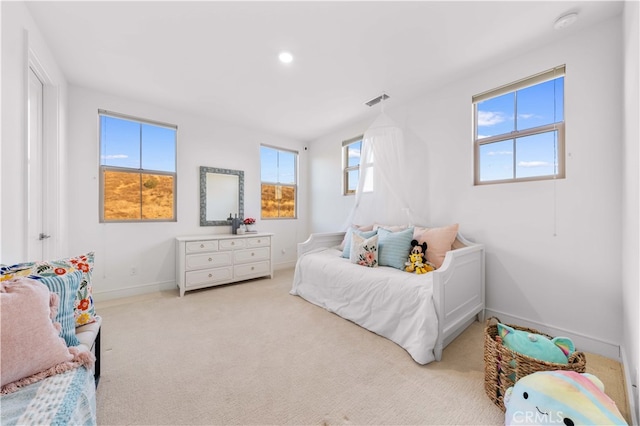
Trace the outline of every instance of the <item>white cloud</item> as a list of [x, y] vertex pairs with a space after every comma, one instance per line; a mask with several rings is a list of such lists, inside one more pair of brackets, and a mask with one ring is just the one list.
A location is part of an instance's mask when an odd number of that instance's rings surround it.
[[108, 159], [106, 160], [113, 159], [123, 159], [128, 158], [128, 155], [124, 154], [112, 154], [114, 155], [110, 155], [102, 156], [103, 159]]
[[504, 122], [507, 118], [504, 113], [500, 112], [484, 111], [478, 111], [478, 126], [492, 126]]
[[511, 155], [514, 153], [511, 151], [491, 151], [486, 154], [487, 155], [491, 156], [500, 155]]
[[536, 116], [533, 114], [518, 114], [518, 117], [522, 119], [528, 119]]
[[518, 164], [519, 167], [531, 168], [536, 167], [550, 167], [554, 166], [554, 164], [549, 162], [543, 161], [520, 161]]

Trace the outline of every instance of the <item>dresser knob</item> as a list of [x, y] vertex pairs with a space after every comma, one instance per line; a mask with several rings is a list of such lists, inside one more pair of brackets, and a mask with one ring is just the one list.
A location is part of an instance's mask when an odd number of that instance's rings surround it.
[[231, 242], [231, 245], [235, 245], [235, 242]]
[[208, 258], [208, 261], [211, 262], [212, 260], [212, 258]]
[[261, 240], [256, 241], [259, 243], [261, 243]]
[[211, 278], [212, 276], [211, 272], [210, 274], [209, 272], [208, 277]]
[[256, 268], [252, 266], [251, 269], [252, 271]]
[[200, 248], [204, 248], [204, 244], [202, 244], [201, 243]]
[[252, 251], [251, 256], [254, 256], [256, 254], [253, 252]]

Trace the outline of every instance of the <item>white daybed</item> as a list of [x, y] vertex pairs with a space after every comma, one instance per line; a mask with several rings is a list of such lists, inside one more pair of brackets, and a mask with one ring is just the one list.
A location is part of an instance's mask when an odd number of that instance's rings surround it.
[[443, 349], [476, 319], [484, 321], [485, 296], [484, 267], [484, 246], [469, 241], [459, 234], [440, 268], [427, 274], [414, 274], [385, 266], [369, 268], [352, 263], [342, 256], [338, 246], [343, 240], [345, 232], [311, 234], [307, 241], [298, 244], [298, 255], [291, 294], [299, 296], [310, 302], [353, 322], [396, 343], [405, 349], [417, 363], [424, 364], [441, 359]]

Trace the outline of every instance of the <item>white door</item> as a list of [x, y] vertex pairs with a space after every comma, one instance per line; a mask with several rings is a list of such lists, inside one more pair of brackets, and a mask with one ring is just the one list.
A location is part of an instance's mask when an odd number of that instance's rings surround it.
[[28, 248], [28, 260], [42, 260], [44, 256], [44, 242], [47, 237], [44, 229], [43, 212], [44, 208], [43, 153], [43, 107], [44, 85], [32, 68], [29, 68], [28, 109], [28, 126], [27, 171], [27, 198], [28, 206], [27, 210]]

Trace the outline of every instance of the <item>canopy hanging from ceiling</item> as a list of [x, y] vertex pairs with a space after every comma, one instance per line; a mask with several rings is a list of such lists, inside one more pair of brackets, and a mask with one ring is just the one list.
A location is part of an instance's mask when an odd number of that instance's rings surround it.
[[354, 205], [345, 223], [344, 228], [354, 225], [368, 225], [374, 223], [391, 225], [414, 224], [415, 219], [411, 204], [412, 186], [423, 186], [425, 182], [412, 182], [411, 170], [407, 169], [409, 164], [402, 131], [389, 116], [382, 112], [364, 134], [362, 142], [358, 184], [355, 195]]

